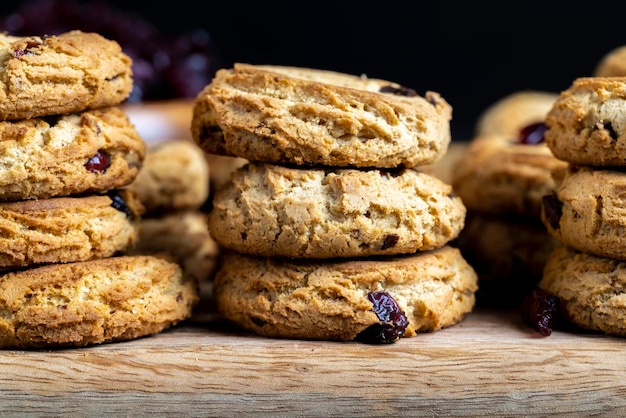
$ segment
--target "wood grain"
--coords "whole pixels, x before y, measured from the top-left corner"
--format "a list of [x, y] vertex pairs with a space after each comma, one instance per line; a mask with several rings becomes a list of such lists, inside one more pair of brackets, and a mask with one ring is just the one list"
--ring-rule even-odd
[[467, 316], [462, 323], [434, 333], [423, 334], [388, 345], [378, 345], [266, 339], [234, 330], [210, 312], [200, 312], [191, 320], [161, 334], [128, 342], [108, 344], [88, 348], [48, 351], [6, 351], [0, 358], [0, 401], [4, 414], [25, 416], [47, 414], [91, 416], [109, 414], [128, 416], [172, 415], [195, 416], [482, 416], [527, 416], [607, 414], [626, 412], [626, 353], [622, 339], [595, 334], [555, 332], [550, 337], [541, 337], [524, 327], [515, 312], [478, 310]]

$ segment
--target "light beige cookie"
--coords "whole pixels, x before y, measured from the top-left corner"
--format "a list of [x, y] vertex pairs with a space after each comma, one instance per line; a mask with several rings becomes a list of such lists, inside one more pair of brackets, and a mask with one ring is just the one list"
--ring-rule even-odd
[[551, 253], [547, 262], [544, 275], [540, 282], [540, 287], [549, 293], [559, 298], [560, 316], [569, 322], [583, 329], [595, 331], [622, 337], [626, 336], [626, 262], [604, 257], [599, 257], [562, 246]]
[[544, 197], [541, 216], [548, 232], [564, 244], [575, 249], [600, 256], [619, 259], [626, 259], [626, 207], [624, 203], [626, 186], [626, 173], [615, 170], [571, 166], [554, 173], [555, 183], [555, 192]]
[[79, 197], [65, 197], [4, 203], [0, 204], [0, 268], [11, 268], [27, 266], [39, 263], [54, 263], [80, 261], [108, 257], [133, 245], [137, 235], [137, 224], [143, 211], [143, 207], [135, 194], [124, 190], [110, 192], [106, 195], [90, 195]]
[[626, 76], [626, 45], [619, 46], [611, 50], [602, 57], [594, 69], [593, 76], [600, 77], [622, 76]]
[[219, 247], [209, 233], [207, 223], [207, 215], [202, 212], [189, 210], [169, 213], [162, 216], [142, 218], [139, 228], [139, 236], [135, 246], [131, 248], [130, 254], [143, 254], [168, 253], [183, 269], [184, 273], [191, 276], [199, 282], [211, 280], [215, 271], [219, 254]]
[[568, 164], [554, 157], [544, 142], [533, 144], [520, 143], [509, 135], [499, 134], [476, 137], [470, 142], [466, 151], [457, 161], [453, 173], [451, 183], [456, 194], [460, 196], [468, 210], [494, 214], [514, 214], [539, 220], [541, 209], [541, 202], [544, 195], [551, 193], [554, 187], [552, 171]]
[[444, 155], [451, 139], [450, 128], [452, 108], [437, 92], [426, 92], [424, 97], [394, 82], [316, 69], [264, 65], [235, 64], [234, 68], [222, 69], [197, 97], [194, 106], [191, 129], [194, 140], [208, 153], [235, 156], [249, 160], [304, 165], [316, 165], [390, 168], [400, 166], [409, 167], [433, 163]]
[[118, 105], [128, 98], [133, 87], [132, 59], [124, 53], [116, 41], [107, 39], [98, 34], [78, 31], [71, 31], [57, 36], [40, 36], [20, 37], [0, 34], [0, 120], [16, 120], [51, 115], [80, 112], [84, 110]]
[[387, 171], [376, 169], [370, 170], [318, 168], [306, 169], [252, 162], [235, 171], [232, 182], [216, 192], [209, 218], [209, 229], [214, 239], [222, 246], [245, 253], [260, 255], [311, 258], [349, 257], [409, 253], [437, 248], [455, 238], [463, 227], [466, 211], [461, 199], [454, 195], [451, 186], [432, 176], [412, 169]]
[[77, 347], [117, 341], [129, 340], [158, 333], [190, 317], [194, 306], [198, 301], [197, 283], [184, 277], [178, 265], [162, 257], [150, 256], [121, 256], [81, 262], [48, 265], [0, 275], [0, 308], [3, 314], [0, 320], [0, 348], [42, 348]]
[[134, 180], [142, 166], [145, 155], [145, 144], [122, 110], [116, 107], [110, 107], [77, 113], [16, 121], [0, 121], [0, 200], [15, 200], [38, 199], [87, 193], [96, 193], [126, 186]]
[[556, 157], [573, 164], [599, 166], [626, 166], [626, 77], [584, 77], [574, 80], [570, 87], [562, 92], [546, 118], [547, 129], [545, 136], [546, 143]]
[[160, 143], [149, 147], [142, 169], [134, 181], [129, 187], [137, 193], [145, 208], [148, 215], [159, 213], [186, 210], [195, 210], [201, 207], [208, 197], [210, 189], [209, 178], [209, 166], [204, 153], [197, 145], [190, 141], [180, 140]]
[[225, 254], [214, 282], [213, 291], [219, 313], [242, 328], [266, 337], [346, 341], [357, 340], [376, 343], [393, 342], [402, 337], [411, 337], [420, 332], [430, 332], [456, 324], [474, 308], [477, 276], [456, 248], [445, 246], [436, 250], [403, 256], [335, 261], [322, 261], [258, 257], [232, 253]]
[[533, 90], [524, 90], [514, 92], [501, 98], [484, 110], [480, 115], [476, 125], [475, 136], [502, 135], [509, 135], [511, 140], [515, 140], [520, 137], [521, 131], [532, 125], [544, 122], [547, 114], [558, 97], [557, 93], [545, 91]]

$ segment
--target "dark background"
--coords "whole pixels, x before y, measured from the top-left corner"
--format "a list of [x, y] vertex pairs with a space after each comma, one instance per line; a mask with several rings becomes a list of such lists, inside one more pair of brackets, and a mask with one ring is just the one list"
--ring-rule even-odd
[[[109, 5], [117, 10], [137, 14], [155, 26], [164, 36], [172, 37], [196, 27], [206, 28], [226, 67], [237, 61], [260, 64], [279, 64], [320, 68], [390, 80], [415, 89], [421, 94], [428, 89], [439, 92], [453, 106], [452, 139], [463, 140], [471, 138], [476, 120], [486, 107], [508, 94], [527, 89], [559, 92], [568, 87], [575, 78], [590, 75], [601, 58], [612, 49], [626, 43], [626, 30], [623, 25], [626, 2], [589, 2], [575, 8], [572, 2], [499, 2], [501, 6], [483, 7], [473, 2], [384, 2], [326, 1], [274, 3], [270, 2], [207, 2], [176, 0], [166, 3], [150, 2], [108, 1]], [[0, 6], [0, 13], [6, 16], [28, 2], [3, 2]]]

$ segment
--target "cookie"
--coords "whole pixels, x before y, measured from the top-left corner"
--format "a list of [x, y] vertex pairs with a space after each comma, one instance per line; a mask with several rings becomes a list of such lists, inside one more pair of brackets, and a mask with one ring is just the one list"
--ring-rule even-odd
[[468, 145], [466, 152], [456, 162], [451, 183], [456, 194], [460, 196], [468, 210], [494, 214], [512, 214], [535, 219], [540, 219], [542, 197], [553, 191], [554, 185], [552, 171], [568, 164], [554, 157], [544, 142], [526, 143], [523, 138], [515, 138], [510, 135], [494, 134], [474, 138]]
[[159, 143], [149, 147], [142, 169], [129, 188], [137, 193], [146, 210], [146, 215], [153, 215], [157, 213], [172, 212], [182, 210], [194, 210], [200, 208], [209, 196], [209, 166], [204, 153], [197, 145], [190, 141], [181, 140]]
[[16, 120], [51, 115], [80, 112], [85, 110], [118, 105], [128, 98], [133, 87], [132, 59], [124, 53], [116, 41], [105, 38], [99, 34], [79, 31], [70, 31], [56, 36], [38, 36], [22, 37], [0, 34], [0, 54], [3, 64], [0, 70], [0, 120]]
[[535, 90], [525, 90], [512, 93], [500, 99], [491, 105], [480, 114], [475, 129], [475, 136], [504, 135], [508, 135], [513, 139], [519, 136], [521, 130], [526, 128], [531, 125], [544, 122], [547, 114], [558, 97], [557, 93]]
[[493, 215], [476, 212], [470, 212], [466, 218], [465, 226], [457, 239], [451, 244], [460, 249], [462, 255], [475, 270], [479, 279], [479, 289], [476, 295], [477, 306], [495, 306], [509, 308], [519, 306], [524, 296], [534, 289], [542, 276], [544, 267], [550, 252], [561, 243], [549, 234], [540, 219], [533, 219], [516, 216]]
[[134, 244], [137, 233], [137, 223], [144, 209], [136, 196], [128, 191], [119, 191], [115, 190], [106, 195], [91, 195], [80, 197], [67, 197], [0, 203], [0, 268], [15, 268], [41, 263], [55, 263], [81, 261], [112, 256]]
[[624, 202], [624, 190], [626, 190], [626, 173], [621, 171], [578, 166], [571, 166], [554, 173], [555, 183], [555, 191], [544, 198], [542, 208], [542, 220], [549, 233], [569, 247], [598, 256], [620, 259], [626, 259], [626, 225], [624, 221], [626, 213]]
[[578, 165], [605, 166], [626, 166], [626, 77], [583, 77], [575, 80], [568, 89], [563, 91], [546, 117], [547, 129], [545, 133], [546, 144], [557, 158]]
[[249, 254], [309, 258], [356, 257], [410, 253], [438, 248], [455, 238], [463, 227], [466, 210], [460, 198], [454, 195], [451, 186], [434, 177], [413, 169], [383, 170], [316, 168], [304, 169], [271, 164], [251, 162], [233, 172], [233, 181], [217, 192], [213, 200], [213, 208], [209, 214], [209, 229], [214, 239], [223, 247]]
[[158, 217], [143, 217], [139, 226], [139, 235], [135, 245], [131, 249], [130, 254], [144, 254], [167, 253], [183, 268], [183, 272], [199, 282], [211, 280], [215, 271], [219, 254], [219, 247], [209, 233], [207, 223], [206, 214], [198, 211], [180, 211], [171, 213]]
[[593, 76], [600, 77], [626, 76], [626, 44], [615, 48], [604, 55], [597, 64], [593, 71]]
[[546, 266], [544, 275], [540, 283], [541, 288], [558, 297], [559, 301], [560, 316], [570, 323], [584, 329], [622, 337], [626, 335], [626, 262], [604, 257], [599, 257], [562, 246], [551, 253]]
[[77, 347], [117, 341], [129, 340], [158, 333], [190, 317], [194, 306], [198, 300], [197, 284], [183, 276], [179, 266], [165, 258], [153, 256], [121, 256], [80, 262], [42, 266], [0, 275], [0, 308], [3, 314], [0, 320], [0, 348], [19, 348], [24, 349], [70, 347]]
[[[435, 250], [403, 256], [325, 261], [261, 257], [225, 252], [214, 281], [213, 290], [218, 311], [224, 317], [245, 330], [267, 337], [318, 340], [393, 342], [385, 337], [412, 337], [418, 333], [435, 331], [458, 323], [474, 306], [477, 281], [475, 272], [454, 247], [445, 246]], [[396, 309], [389, 311], [385, 309], [396, 305]]]
[[400, 166], [410, 167], [433, 163], [444, 155], [451, 140], [450, 125], [452, 108], [437, 92], [428, 92], [422, 97], [412, 90], [393, 82], [317, 69], [264, 65], [250, 65], [237, 63], [234, 67], [218, 71], [212, 82], [198, 94], [194, 105], [191, 129], [194, 140], [208, 153], [234, 156], [254, 161], [303, 165], [319, 165], [349, 167], [373, 167], [390, 168]]
[[0, 121], [0, 200], [42, 199], [59, 196], [101, 192], [125, 186], [134, 180], [142, 166], [145, 155], [145, 144], [122, 110], [116, 107], [111, 107], [77, 113], [14, 121]]

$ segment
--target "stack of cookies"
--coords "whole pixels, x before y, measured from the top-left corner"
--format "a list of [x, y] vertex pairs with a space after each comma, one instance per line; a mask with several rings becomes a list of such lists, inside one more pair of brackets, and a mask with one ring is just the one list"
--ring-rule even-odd
[[197, 297], [195, 284], [184, 280], [178, 264], [157, 256], [118, 256], [136, 243], [137, 224], [144, 209], [136, 193], [122, 189], [135, 179], [144, 161], [145, 144], [119, 106], [128, 96], [132, 87], [131, 61], [118, 44], [97, 34], [74, 31], [56, 36], [17, 37], [0, 34], [0, 52], [4, 59], [0, 73], [0, 242], [0, 308], [3, 313], [0, 323], [0, 348], [31, 348], [85, 345], [130, 339], [159, 332], [189, 316]]
[[233, 172], [230, 180], [216, 191], [208, 220], [210, 233], [223, 250], [213, 289], [218, 312], [240, 327], [265, 337], [346, 341], [390, 342], [456, 324], [473, 309], [478, 276], [456, 248], [447, 245], [463, 229], [466, 210], [461, 200], [453, 194], [451, 186], [417, 169], [441, 159], [450, 143], [451, 106], [435, 92], [427, 92], [424, 97], [396, 83], [322, 70], [277, 66], [236, 64], [232, 69], [221, 69], [195, 100], [192, 122], [192, 137], [205, 152], [247, 159], [248, 163]]
[[581, 328], [626, 337], [626, 113], [626, 77], [584, 77], [575, 80], [569, 88], [563, 91], [546, 117], [547, 130], [545, 134], [546, 142], [556, 157], [568, 165], [554, 172], [555, 191], [543, 198], [542, 219], [550, 234], [563, 244], [551, 253], [539, 285], [541, 289], [557, 297], [566, 321]]
[[566, 164], [553, 156], [544, 139], [545, 125], [544, 121], [558, 94], [544, 91], [528, 90], [513, 93], [495, 102], [482, 113], [476, 124], [475, 136], [470, 142], [465, 153], [457, 159], [452, 175], [452, 183], [454, 190], [462, 199], [468, 210], [466, 224], [455, 244], [478, 273], [480, 288], [477, 294], [477, 306], [504, 307], [519, 307], [525, 296], [535, 288], [542, 275], [548, 254], [559, 243], [547, 233], [540, 219], [542, 197], [554, 189], [551, 171]]

